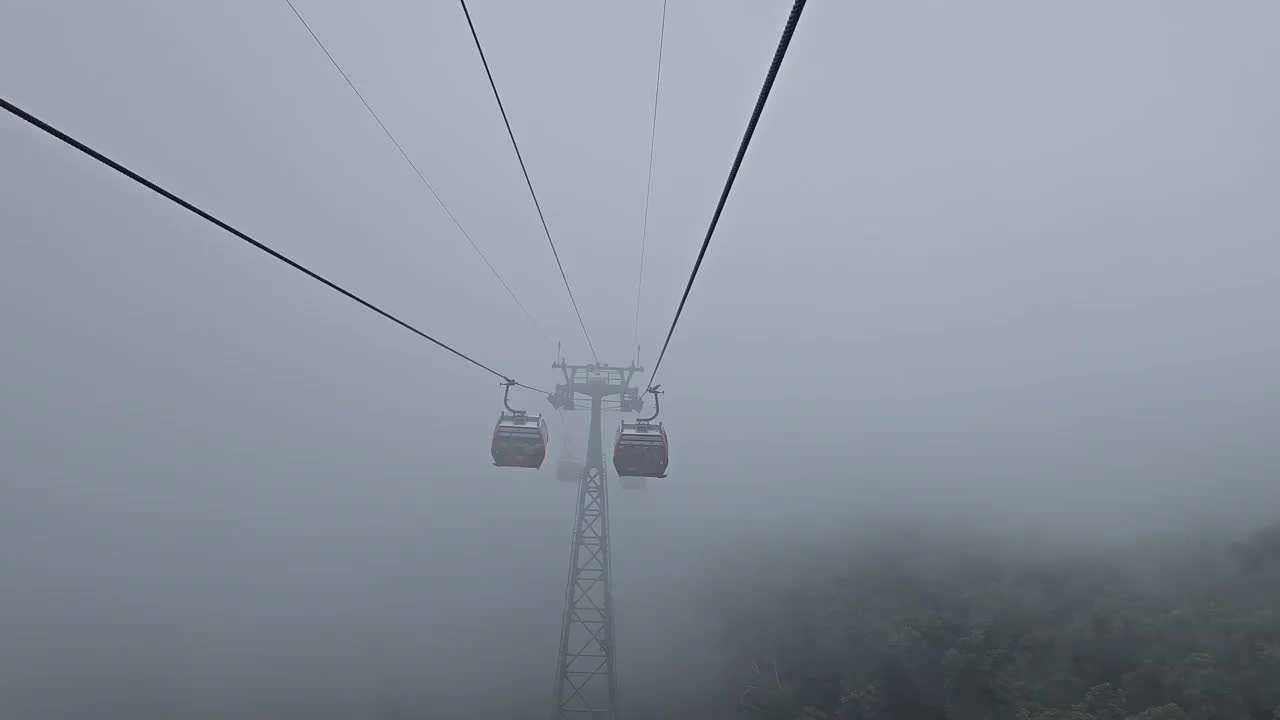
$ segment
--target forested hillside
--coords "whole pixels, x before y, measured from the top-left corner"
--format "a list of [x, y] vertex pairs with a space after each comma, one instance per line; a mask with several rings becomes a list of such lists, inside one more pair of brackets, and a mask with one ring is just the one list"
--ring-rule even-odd
[[[1073, 553], [1065, 549], [1030, 552], [1016, 543], [943, 536], [886, 536], [857, 550], [820, 554], [821, 560], [797, 565], [792, 557], [759, 559], [761, 572], [720, 582], [714, 602], [724, 609], [728, 668], [726, 701], [736, 705], [733, 716], [761, 720], [831, 719], [854, 720], [1269, 720], [1280, 717], [1280, 529], [1280, 524], [1236, 539], [1170, 538], [1111, 552]], [[779, 579], [761, 586], [771, 571]]]

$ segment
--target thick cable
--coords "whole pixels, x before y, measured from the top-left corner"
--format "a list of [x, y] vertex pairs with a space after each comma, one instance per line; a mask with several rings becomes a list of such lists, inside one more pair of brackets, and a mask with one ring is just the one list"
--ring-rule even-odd
[[462, 235], [535, 328], [546, 340], [547, 336], [536, 319], [522, 302], [460, 222], [384, 123], [380, 117], [367, 101], [354, 83], [310, 26], [291, 0], [284, 0], [290, 9], [363, 105], [402, 157]]
[[633, 342], [638, 354], [639, 342], [639, 323], [646, 249], [648, 222], [651, 196], [655, 145], [660, 91], [660, 87], [667, 6], [667, 0], [664, 0], [660, 27], [659, 48], [656, 73], [648, 167], [638, 274], [635, 308]]
[[[22, 120], [117, 172], [233, 235], [251, 246], [276, 259], [389, 320], [458, 357], [506, 381], [512, 381], [509, 377], [467, 355], [319, 274], [179, 196], [106, 156], [100, 152], [37, 117], [4, 98], [0, 97], [0, 107]], [[546, 394], [544, 390], [519, 383], [514, 383], [520, 387]]]
[[460, 0], [461, 5], [494, 96], [499, 108], [529, 190], [547, 239], [586, 341], [596, 363], [599, 363], [594, 346], [591, 340], [550, 232], [520, 150], [498, 91], [496, 85], [465, 1]]
[[719, 199], [695, 263], [648, 383], [652, 386], [660, 367], [705, 255], [767, 100], [786, 53], [805, 4], [806, 0], [794, 0], [793, 6], [756, 103], [726, 182]]

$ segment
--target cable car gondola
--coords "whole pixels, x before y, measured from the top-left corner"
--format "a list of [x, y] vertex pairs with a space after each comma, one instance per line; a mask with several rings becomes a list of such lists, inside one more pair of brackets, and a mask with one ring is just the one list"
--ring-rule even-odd
[[646, 477], [663, 478], [668, 464], [668, 445], [666, 432], [660, 423], [654, 424], [642, 421], [635, 423], [623, 423], [616, 436], [613, 459], [616, 472], [621, 477]]
[[654, 415], [647, 418], [639, 419], [634, 423], [623, 422], [616, 436], [613, 457], [614, 466], [619, 477], [658, 478], [666, 477], [666, 471], [669, 459], [667, 434], [661, 423], [652, 422], [657, 416], [659, 410], [657, 396], [659, 392], [656, 386], [647, 390], [655, 396]]
[[509, 404], [508, 397], [510, 388], [514, 383], [508, 380], [504, 394], [504, 405], [507, 412], [501, 413], [492, 435], [491, 452], [494, 466], [505, 467], [539, 468], [545, 459], [548, 440], [547, 424], [541, 415], [532, 416], [523, 411], [514, 410]]

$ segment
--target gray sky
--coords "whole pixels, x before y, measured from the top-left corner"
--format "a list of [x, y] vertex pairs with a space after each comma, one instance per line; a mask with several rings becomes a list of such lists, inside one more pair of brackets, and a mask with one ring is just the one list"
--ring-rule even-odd
[[[869, 508], [999, 514], [1008, 524], [1105, 513], [1163, 524], [1192, 502], [1235, 510], [1275, 480], [1280, 296], [1280, 91], [1273, 1], [1121, 3], [810, 3], [662, 371], [665, 419], [673, 435], [672, 478], [641, 495], [614, 495], [621, 659], [635, 686], [663, 678], [659, 610], [698, 588], [699, 551], [747, 534], [840, 523]], [[249, 684], [261, 665], [303, 671], [305, 658], [345, 677], [377, 675], [437, 698], [475, 694], [459, 677], [485, 666], [537, 697], [550, 685], [573, 494], [548, 472], [512, 476], [489, 466], [486, 445], [501, 394], [494, 380], [17, 122], [0, 118], [0, 310], [4, 315], [0, 424], [0, 582], [19, 609], [0, 623], [17, 687], [110, 687], [122, 655], [159, 676], [215, 666]], [[458, 6], [451, 2], [295, 0], [300, 10], [547, 332], [536, 333], [396, 153], [282, 2], [86, 2], [6, 0], [0, 25], [0, 93], [328, 276], [525, 383], [549, 387], [556, 338], [574, 360], [588, 357]], [[473, 2], [472, 13], [601, 360], [624, 364], [630, 349], [660, 2]], [[779, 1], [670, 3], [641, 323], [642, 363], [652, 365], [789, 9]]]

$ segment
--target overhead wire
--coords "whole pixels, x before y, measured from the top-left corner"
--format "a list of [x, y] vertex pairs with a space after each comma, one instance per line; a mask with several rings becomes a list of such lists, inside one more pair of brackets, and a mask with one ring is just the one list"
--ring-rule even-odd
[[427, 333], [256, 239], [210, 213], [157, 184], [4, 98], [0, 96], [0, 108], [115, 171], [231, 234], [260, 251], [287, 265], [420, 337], [506, 382], [526, 389], [545, 394], [545, 390], [515, 382], [511, 378]]
[[369, 113], [392, 144], [462, 235], [516, 304], [543, 338], [550, 341], [537, 320], [519, 298], [471, 236], [388, 128], [326, 46], [318, 36], [291, 0], [284, 0], [290, 9]]
[[465, 0], [459, 0], [476, 47], [517, 157], [542, 226], [586, 341], [594, 360], [598, 364], [599, 360], [570, 285], [528, 172], [499, 93]]
[[704, 258], [713, 235], [750, 143], [806, 2], [806, 0], [795, 0], [745, 132], [714, 212], [696, 260], [649, 380], [650, 388], [655, 388], [653, 384]]
[[647, 238], [647, 228], [649, 216], [654, 160], [654, 152], [656, 137], [656, 126], [658, 115], [666, 16], [667, 12], [667, 0], [663, 0], [653, 106], [650, 144], [641, 241], [635, 306], [633, 344], [639, 353], [639, 323]]

